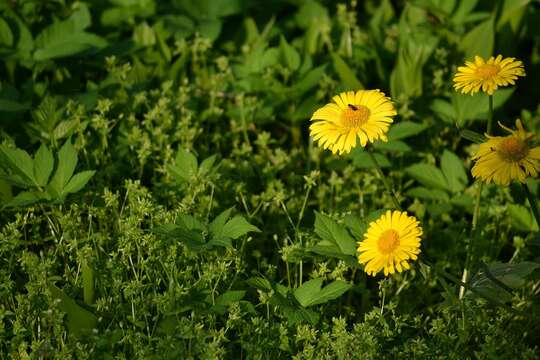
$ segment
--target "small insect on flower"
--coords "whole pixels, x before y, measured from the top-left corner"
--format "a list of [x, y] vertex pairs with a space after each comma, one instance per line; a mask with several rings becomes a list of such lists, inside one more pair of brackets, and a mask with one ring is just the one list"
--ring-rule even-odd
[[370, 223], [367, 231], [364, 235], [364, 240], [358, 243], [359, 262], [364, 265], [365, 272], [373, 276], [382, 270], [385, 275], [401, 272], [410, 268], [408, 260], [416, 260], [417, 256], [420, 252], [420, 238], [423, 232], [419, 222], [414, 216], [408, 216], [406, 212], [396, 210], [392, 211], [389, 210], [378, 219]]
[[531, 144], [534, 140], [536, 134], [526, 132], [519, 118], [516, 122], [517, 130], [513, 130], [504, 126], [499, 123], [500, 126], [511, 134], [507, 136], [487, 136], [488, 140], [480, 145], [476, 153], [472, 159], [476, 161], [471, 171], [474, 178], [479, 178], [488, 183], [492, 181], [499, 185], [509, 185], [512, 180], [517, 180], [523, 184], [528, 176], [537, 177], [540, 170], [540, 146], [531, 148]]
[[323, 148], [339, 154], [348, 153], [358, 144], [364, 147], [370, 142], [377, 140], [387, 141], [387, 133], [390, 125], [393, 121], [392, 117], [397, 113], [390, 99], [380, 90], [360, 90], [355, 92], [351, 91], [341, 93], [333, 97], [332, 102], [315, 111], [311, 119], [310, 134]]
[[495, 58], [492, 56], [486, 61], [479, 56], [475, 56], [474, 62], [466, 61], [464, 66], [458, 67], [458, 71], [455, 75], [453, 80], [455, 91], [461, 89], [461, 92], [465, 94], [469, 93], [472, 95], [481, 90], [491, 96], [500, 86], [514, 85], [519, 76], [526, 76], [522, 62], [513, 58], [503, 58], [501, 54]]

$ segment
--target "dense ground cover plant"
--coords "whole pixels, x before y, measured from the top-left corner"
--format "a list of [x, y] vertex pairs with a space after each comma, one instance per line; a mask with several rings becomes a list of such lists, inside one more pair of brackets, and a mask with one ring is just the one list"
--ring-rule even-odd
[[[507, 181], [481, 182], [492, 175], [481, 159], [514, 134], [531, 151], [513, 162], [536, 157], [534, 137], [540, 127], [540, 108], [533, 92], [539, 79], [540, 5], [534, 1], [288, 1], [222, 0], [38, 1], [0, 1], [0, 357], [21, 359], [242, 358], [442, 358], [537, 358], [539, 354], [539, 230], [530, 206], [539, 195], [534, 163], [523, 172], [499, 175]], [[400, 209], [410, 216], [403, 228], [415, 223], [414, 253], [406, 271], [375, 271], [360, 264], [358, 249], [372, 249], [379, 235], [373, 221]], [[366, 115], [382, 103], [355, 102], [342, 106], [352, 129], [371, 120], [378, 124], [366, 137], [337, 144], [331, 117], [314, 117], [338, 93], [379, 88], [386, 112], [380, 119]], [[453, 80], [474, 81], [479, 79], [455, 75], [477, 57], [488, 59], [497, 65], [507, 56], [523, 63], [523, 74], [513, 64], [512, 83], [501, 80], [482, 89], [482, 83], [463, 84], [473, 96], [455, 91]], [[491, 68], [482, 73], [482, 81], [498, 74]], [[316, 124], [328, 134], [309, 134]], [[490, 124], [498, 122], [511, 130], [510, 134]]]

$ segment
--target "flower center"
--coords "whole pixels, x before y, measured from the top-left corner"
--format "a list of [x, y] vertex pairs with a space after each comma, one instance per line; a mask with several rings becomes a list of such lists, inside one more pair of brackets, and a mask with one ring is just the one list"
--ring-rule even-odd
[[370, 115], [370, 111], [368, 107], [361, 105], [353, 105], [349, 104], [347, 109], [344, 110], [341, 117], [342, 123], [343, 126], [349, 128], [356, 128], [361, 126], [366, 123]]
[[383, 232], [380, 236], [377, 243], [379, 251], [383, 254], [389, 254], [393, 252], [400, 244], [399, 235], [397, 231], [393, 229], [390, 229]]
[[511, 162], [517, 162], [526, 157], [529, 153], [529, 149], [525, 141], [518, 137], [514, 136], [510, 136], [502, 140], [497, 149], [498, 154], [505, 160]]
[[500, 71], [500, 67], [498, 65], [492, 64], [484, 64], [477, 68], [475, 72], [476, 75], [485, 80], [489, 79], [496, 75]]

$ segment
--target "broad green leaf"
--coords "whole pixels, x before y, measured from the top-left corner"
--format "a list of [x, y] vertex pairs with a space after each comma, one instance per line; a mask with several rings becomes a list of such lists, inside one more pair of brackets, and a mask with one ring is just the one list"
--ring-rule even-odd
[[509, 204], [508, 207], [508, 213], [510, 217], [512, 226], [517, 230], [525, 232], [535, 232], [539, 230], [533, 215], [529, 209], [521, 205], [515, 204]]
[[48, 186], [53, 191], [54, 195], [59, 195], [63, 193], [63, 190], [66, 186], [71, 178], [75, 170], [78, 160], [77, 152], [71, 143], [71, 140], [67, 140], [62, 147], [58, 153], [58, 158], [56, 170]]
[[[352, 160], [354, 165], [359, 168], [363, 169], [370, 168], [374, 168], [375, 166], [367, 152], [356, 148], [351, 153]], [[374, 153], [374, 156], [381, 168], [387, 168], [392, 166], [389, 160], [385, 155], [378, 153]]]
[[344, 88], [355, 91], [360, 90], [365, 88], [360, 81], [359, 81], [354, 72], [340, 56], [336, 53], [332, 53], [332, 59], [334, 68], [339, 77]]
[[53, 297], [59, 300], [59, 306], [60, 310], [66, 313], [67, 327], [70, 332], [79, 337], [89, 334], [95, 328], [97, 328], [98, 322], [97, 317], [87, 310], [78, 305], [73, 299], [68, 296], [61, 290], [53, 284], [49, 284], [49, 289]]
[[223, 229], [227, 221], [230, 217], [230, 214], [233, 208], [229, 208], [221, 213], [210, 223], [208, 227], [210, 234], [214, 237], [218, 237], [222, 236]]
[[403, 152], [403, 153], [411, 151], [411, 148], [404, 142], [397, 140], [393, 141], [391, 140], [387, 142], [377, 142], [374, 144], [374, 148], [378, 151], [389, 152]]
[[273, 290], [272, 284], [268, 279], [261, 277], [252, 277], [246, 281], [248, 285], [249, 285], [256, 288], [257, 289], [262, 291], [269, 292]]
[[398, 140], [414, 136], [422, 132], [427, 128], [427, 124], [421, 124], [408, 121], [404, 121], [391, 126], [389, 130], [388, 135], [389, 140]]
[[289, 96], [295, 98], [301, 97], [305, 93], [318, 85], [323, 75], [324, 75], [326, 66], [322, 65], [309, 71], [301, 80], [297, 82], [291, 87], [287, 91], [286, 96]]
[[145, 22], [143, 22], [136, 27], [135, 28], [133, 34], [133, 41], [139, 45], [145, 47], [150, 47], [156, 44], [156, 35], [152, 27], [151, 27]]
[[325, 303], [338, 298], [353, 286], [343, 281], [337, 280], [333, 282], [321, 289], [323, 278], [316, 278], [305, 283], [300, 287], [294, 291], [294, 295], [298, 301], [303, 307], [307, 307]]
[[468, 60], [473, 60], [476, 55], [483, 57], [485, 59], [492, 55], [495, 40], [494, 37], [495, 32], [494, 29], [494, 18], [493, 17], [481, 23], [467, 33], [460, 42], [460, 47], [465, 53], [465, 58]]
[[435, 188], [443, 190], [450, 190], [448, 183], [441, 170], [433, 165], [424, 163], [417, 163], [405, 169], [406, 173], [413, 178], [419, 182], [423, 185], [429, 188]]
[[463, 162], [457, 155], [452, 152], [448, 150], [444, 150], [441, 160], [441, 167], [442, 171], [445, 176], [449, 186], [449, 189], [453, 192], [458, 192], [463, 190], [466, 186], [468, 182], [468, 179]]
[[286, 67], [293, 71], [298, 69], [300, 65], [300, 56], [296, 49], [288, 43], [283, 34], [280, 38], [280, 45], [279, 45], [282, 62]]
[[[34, 60], [39, 61], [43, 61], [51, 59], [65, 57], [75, 55], [90, 49], [100, 49], [107, 46], [107, 41], [101, 37], [97, 35], [85, 32], [69, 32], [72, 30], [59, 26], [52, 28], [48, 28], [43, 31], [49, 31], [42, 37], [47, 39], [42, 41], [43, 46], [38, 48], [34, 53]], [[51, 26], [57, 25], [56, 23]]]
[[242, 216], [238, 215], [227, 222], [223, 227], [221, 233], [221, 237], [227, 237], [232, 239], [236, 239], [250, 232], [260, 232], [260, 230], [256, 227], [247, 222]]
[[18, 179], [28, 186], [33, 186], [37, 183], [34, 177], [33, 161], [29, 154], [25, 151], [17, 148], [10, 148], [4, 145], [0, 145], [0, 166], [10, 170], [16, 175], [18, 175]]
[[244, 298], [246, 292], [243, 290], [229, 290], [222, 294], [217, 297], [213, 306], [212, 309], [215, 312], [222, 315], [226, 313], [228, 307], [232, 304], [238, 302]]
[[312, 299], [316, 297], [318, 293], [319, 293], [323, 283], [324, 278], [316, 278], [308, 281], [304, 283], [298, 288], [294, 290], [294, 295], [300, 304], [305, 307], [310, 303]]
[[92, 177], [95, 173], [95, 171], [92, 170], [80, 172], [76, 174], [71, 178], [62, 191], [63, 194], [75, 193], [81, 190], [87, 183]]
[[[0, 99], [0, 111], [5, 112], [22, 112], [27, 110], [31, 107], [29, 102], [21, 103], [17, 101], [8, 99]], [[0, 120], [0, 121], [9, 119], [9, 117], [5, 117], [7, 118]]]
[[352, 238], [344, 227], [325, 215], [316, 212], [315, 226], [315, 231], [320, 238], [336, 245], [340, 251], [342, 255], [356, 255], [356, 241]]
[[0, 17], [0, 47], [6, 47], [11, 48], [13, 45], [14, 39], [13, 34], [8, 24], [5, 20]]
[[423, 187], [416, 187], [406, 191], [406, 195], [411, 197], [415, 197], [420, 199], [431, 200], [449, 201], [449, 195], [444, 191], [436, 189], [430, 189]]
[[33, 204], [43, 200], [50, 200], [47, 194], [42, 192], [34, 191], [23, 191], [18, 194], [9, 201], [3, 206], [10, 207], [25, 206]]
[[203, 160], [200, 165], [198, 171], [199, 176], [203, 177], [208, 174], [214, 169], [214, 165], [216, 160], [216, 155], [211, 155], [211, 156]]
[[48, 182], [48, 180], [54, 168], [54, 156], [53, 154], [46, 145], [42, 144], [36, 153], [34, 158], [33, 167], [34, 176], [36, 180], [36, 183], [40, 186], [45, 186]]
[[193, 177], [197, 175], [198, 169], [198, 162], [196, 157], [189, 151], [185, 149], [179, 149], [176, 159], [176, 163], [172, 166], [168, 166], [169, 173], [174, 176], [177, 181], [184, 181], [189, 182]]

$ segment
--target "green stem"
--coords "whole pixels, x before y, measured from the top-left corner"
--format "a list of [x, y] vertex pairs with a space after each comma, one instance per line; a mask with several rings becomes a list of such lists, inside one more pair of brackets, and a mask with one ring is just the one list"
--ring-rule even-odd
[[[483, 189], [483, 185], [482, 181], [479, 185], [476, 196], [472, 222], [471, 226], [471, 230], [469, 236], [469, 245], [468, 243], [466, 258], [461, 281], [464, 283], [467, 283], [469, 275], [469, 269], [471, 265], [472, 260], [472, 256], [474, 252], [473, 246], [478, 235], [478, 222], [480, 215], [481, 194]], [[488, 110], [487, 123], [486, 134], [490, 135], [492, 131], [493, 113], [493, 95], [488, 95]], [[461, 286], [459, 292], [459, 299], [463, 298], [466, 288], [467, 287]]]
[[401, 209], [401, 206], [398, 199], [396, 194], [389, 183], [385, 178], [385, 176], [379, 164], [371, 150], [371, 148], [367, 147], [367, 152], [376, 168], [379, 176], [385, 187], [387, 191], [391, 197], [393, 201], [394, 205], [396, 209]]
[[489, 101], [488, 118], [487, 126], [487, 130], [486, 131], [488, 135], [491, 135], [492, 129], [493, 111], [493, 95], [489, 95], [488, 97]]
[[538, 227], [540, 230], [540, 215], [538, 207], [537, 199], [536, 198], [530, 191], [527, 184], [525, 182], [522, 186], [525, 192], [529, 202], [532, 211], [536, 221]]

